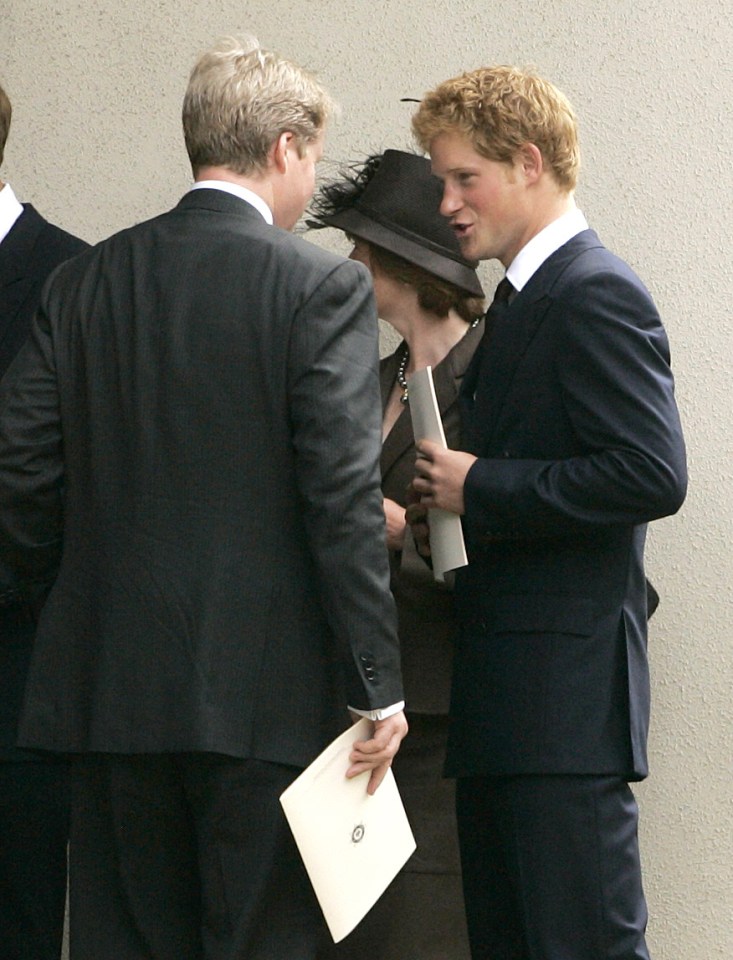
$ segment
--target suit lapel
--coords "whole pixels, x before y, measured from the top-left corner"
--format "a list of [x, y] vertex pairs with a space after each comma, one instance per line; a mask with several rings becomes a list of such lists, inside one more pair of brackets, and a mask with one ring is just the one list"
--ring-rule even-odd
[[468, 398], [468, 402], [473, 404], [473, 414], [479, 435], [486, 439], [491, 437], [519, 363], [536, 332], [545, 314], [548, 301], [546, 296], [528, 304], [522, 290], [511, 304], [504, 307], [496, 318], [490, 338], [483, 349], [473, 398]]
[[[381, 474], [384, 478], [392, 467], [405, 453], [411, 447], [413, 440], [409, 406], [405, 404], [400, 414], [383, 442], [380, 460]], [[380, 379], [383, 413], [396, 380], [401, 353], [401, 347], [391, 355], [384, 359], [380, 365]]]
[[471, 427], [468, 431], [472, 452], [482, 449], [491, 440], [518, 366], [544, 319], [552, 300], [552, 289], [570, 263], [587, 250], [601, 245], [594, 231], [586, 230], [571, 239], [545, 261], [511, 303], [501, 308], [491, 329], [478, 351], [475, 362], [468, 373], [461, 401]]
[[456, 402], [464, 379], [471, 364], [472, 359], [482, 341], [485, 331], [485, 322], [483, 317], [476, 326], [469, 329], [461, 340], [456, 344], [443, 361], [433, 371], [434, 382], [439, 409], [443, 418], [450, 407]]
[[35, 210], [31, 205], [24, 205], [24, 210], [0, 245], [0, 288], [7, 288], [29, 274], [30, 258], [36, 242], [46, 222]]

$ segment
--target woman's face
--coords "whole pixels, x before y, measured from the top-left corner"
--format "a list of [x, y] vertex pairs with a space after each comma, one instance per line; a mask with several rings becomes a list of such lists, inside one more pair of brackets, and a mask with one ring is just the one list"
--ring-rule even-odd
[[353, 247], [349, 258], [365, 265], [372, 275], [374, 293], [379, 315], [383, 319], [392, 323], [395, 316], [399, 316], [404, 310], [404, 300], [407, 290], [414, 294], [414, 289], [406, 284], [398, 281], [380, 269], [377, 260], [370, 255], [370, 243], [350, 236]]

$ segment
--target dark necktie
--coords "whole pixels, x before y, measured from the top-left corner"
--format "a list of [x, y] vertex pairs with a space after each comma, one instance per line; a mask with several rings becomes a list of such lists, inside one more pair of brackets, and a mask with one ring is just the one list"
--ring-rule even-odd
[[491, 303], [485, 316], [485, 326], [483, 336], [465, 376], [461, 391], [463, 395], [472, 401], [474, 396], [484, 353], [491, 338], [496, 322], [509, 306], [509, 299], [516, 291], [508, 279], [504, 277], [497, 286]]
[[505, 276], [499, 283], [496, 288], [493, 299], [488, 312], [489, 313], [496, 308], [500, 307], [508, 303], [515, 290], [510, 281]]
[[485, 328], [482, 340], [482, 349], [486, 349], [485, 348], [492, 335], [497, 322], [501, 316], [505, 313], [508, 308], [513, 297], [516, 292], [510, 281], [505, 276], [498, 284], [495, 291], [493, 299], [486, 314], [485, 321]]

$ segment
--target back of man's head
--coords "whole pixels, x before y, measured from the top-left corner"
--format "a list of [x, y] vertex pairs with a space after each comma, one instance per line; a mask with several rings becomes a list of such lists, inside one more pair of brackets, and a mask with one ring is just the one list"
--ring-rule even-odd
[[524, 143], [533, 143], [538, 147], [549, 170], [560, 188], [568, 193], [575, 188], [580, 161], [576, 116], [566, 96], [551, 83], [533, 73], [510, 66], [496, 66], [477, 69], [446, 81], [425, 95], [413, 120], [413, 131], [420, 145], [427, 150], [435, 137], [444, 132], [457, 131], [466, 136], [478, 153], [490, 160], [511, 163]]
[[0, 166], [2, 165], [4, 154], [4, 150], [8, 135], [12, 114], [12, 109], [10, 101], [2, 86], [0, 86]]
[[184, 99], [182, 115], [186, 146], [194, 174], [203, 167], [220, 166], [245, 176], [262, 172], [266, 167], [270, 148], [283, 132], [293, 133], [301, 150], [317, 139], [333, 109], [330, 97], [311, 74], [295, 64], [261, 48], [254, 37], [224, 39], [202, 55], [192, 70]]

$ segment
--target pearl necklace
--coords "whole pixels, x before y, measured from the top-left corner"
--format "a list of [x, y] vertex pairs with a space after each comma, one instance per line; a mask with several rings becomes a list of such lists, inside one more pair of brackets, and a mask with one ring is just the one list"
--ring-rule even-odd
[[[407, 404], [409, 399], [409, 395], [406, 372], [410, 354], [409, 347], [406, 341], [403, 341], [404, 350], [398, 366], [397, 375], [397, 382], [402, 391], [399, 399], [402, 404]], [[478, 317], [469, 324], [469, 329], [475, 328], [482, 317]]]
[[409, 359], [409, 347], [405, 341], [403, 354], [398, 367], [397, 374], [397, 381], [402, 391], [402, 393], [399, 399], [402, 404], [406, 404], [409, 398], [407, 381], [406, 376], [406, 370]]

